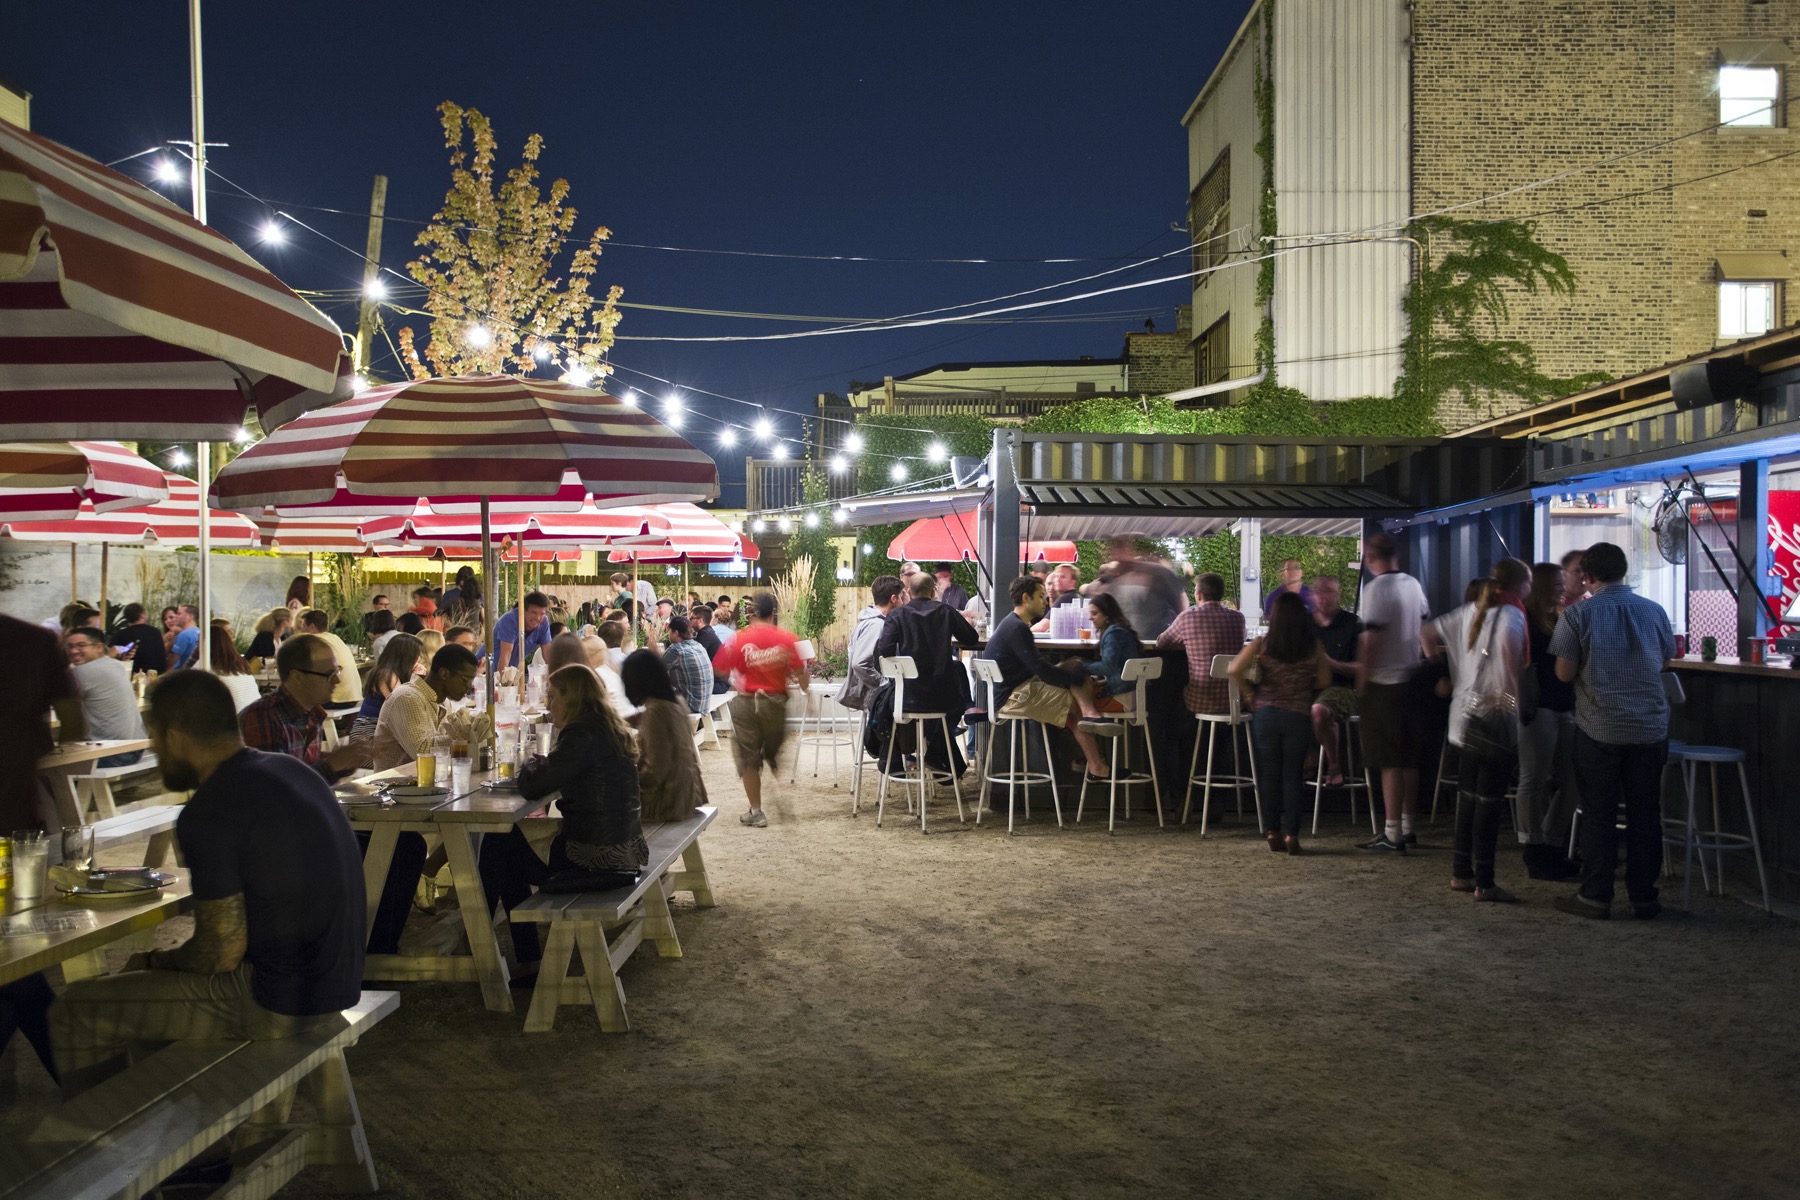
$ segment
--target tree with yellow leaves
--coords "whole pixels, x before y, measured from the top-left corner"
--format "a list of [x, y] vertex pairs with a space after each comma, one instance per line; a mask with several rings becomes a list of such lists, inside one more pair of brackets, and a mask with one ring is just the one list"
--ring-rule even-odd
[[422, 353], [410, 327], [400, 329], [400, 350], [415, 378], [558, 370], [570, 383], [592, 384], [611, 372], [604, 358], [613, 343], [622, 288], [612, 286], [601, 301], [589, 291], [609, 228], [597, 226], [558, 274], [558, 263], [573, 237], [578, 211], [565, 203], [571, 186], [564, 178], [552, 181], [546, 196], [538, 183], [542, 137], [533, 133], [524, 144], [520, 163], [497, 181], [494, 159], [497, 141], [490, 120], [481, 112], [447, 101], [438, 106], [453, 176], [443, 206], [415, 241], [425, 252], [406, 266], [411, 277], [426, 288], [424, 314], [432, 318]]

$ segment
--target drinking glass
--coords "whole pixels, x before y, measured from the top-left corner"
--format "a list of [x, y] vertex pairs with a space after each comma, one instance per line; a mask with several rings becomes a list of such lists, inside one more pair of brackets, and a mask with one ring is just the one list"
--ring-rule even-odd
[[14, 903], [35, 902], [42, 899], [47, 888], [48, 856], [49, 845], [41, 830], [20, 830], [12, 833], [12, 899]]
[[472, 760], [466, 755], [452, 757], [450, 761], [450, 790], [454, 796], [467, 795], [472, 789]]

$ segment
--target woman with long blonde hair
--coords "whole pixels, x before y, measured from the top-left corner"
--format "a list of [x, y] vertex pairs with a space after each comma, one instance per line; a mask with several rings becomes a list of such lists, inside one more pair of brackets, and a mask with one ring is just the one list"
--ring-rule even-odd
[[1496, 885], [1494, 874], [1498, 827], [1506, 809], [1506, 793], [1518, 758], [1520, 677], [1531, 661], [1524, 602], [1532, 588], [1532, 569], [1520, 560], [1507, 558], [1496, 563], [1490, 577], [1479, 582], [1476, 598], [1427, 626], [1424, 640], [1440, 642], [1447, 653], [1453, 685], [1448, 739], [1458, 748], [1460, 771], [1451, 889], [1472, 894], [1477, 901], [1515, 902], [1518, 898]]
[[[519, 769], [519, 791], [529, 799], [558, 792], [563, 828], [551, 844], [548, 864], [539, 858], [520, 830], [483, 839], [480, 864], [484, 885], [492, 902], [512, 909], [529, 897], [533, 888], [552, 883], [560, 890], [602, 890], [636, 881], [638, 869], [648, 863], [648, 847], [641, 828], [636, 744], [631, 732], [608, 699], [594, 670], [582, 664], [569, 664], [548, 676], [548, 714], [559, 735], [549, 756], [535, 757]], [[514, 957], [522, 965], [540, 958], [537, 926], [522, 922], [513, 926]]]

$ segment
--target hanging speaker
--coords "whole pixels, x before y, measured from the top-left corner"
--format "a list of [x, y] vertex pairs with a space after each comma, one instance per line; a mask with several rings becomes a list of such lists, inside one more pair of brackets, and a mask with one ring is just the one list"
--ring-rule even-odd
[[1677, 410], [1684, 411], [1715, 403], [1742, 399], [1749, 395], [1761, 378], [1761, 371], [1739, 360], [1731, 359], [1716, 359], [1673, 367], [1670, 372], [1670, 388]]

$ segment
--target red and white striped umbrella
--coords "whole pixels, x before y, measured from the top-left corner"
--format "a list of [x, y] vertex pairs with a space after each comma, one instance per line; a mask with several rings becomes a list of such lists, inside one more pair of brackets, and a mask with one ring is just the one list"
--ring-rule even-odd
[[[887, 556], [895, 561], [913, 560], [922, 562], [969, 559], [978, 561], [975, 512], [952, 512], [916, 520], [892, 540], [887, 550]], [[1021, 545], [1021, 561], [1071, 563], [1077, 561], [1077, 549], [1073, 541], [1028, 541]]]
[[621, 548], [612, 550], [607, 558], [610, 563], [623, 564], [635, 561], [648, 565], [678, 563], [686, 561], [703, 562], [734, 561], [754, 561], [760, 558], [760, 548], [748, 535], [734, 533], [731, 547], [723, 552], [704, 550], [692, 553], [666, 548], [648, 548], [637, 550]]
[[350, 391], [342, 334], [328, 318], [296, 295], [237, 246], [143, 185], [53, 141], [0, 121], [0, 437], [28, 440], [105, 437], [224, 441], [232, 437], [254, 404], [266, 430]]
[[166, 498], [168, 490], [162, 469], [116, 442], [62, 441], [57, 442], [0, 444], [0, 521], [54, 521], [74, 519], [82, 510], [105, 512], [153, 503]]
[[[163, 473], [167, 499], [138, 508], [100, 512], [85, 500], [74, 518], [50, 521], [6, 521], [0, 524], [0, 535], [19, 540], [98, 544], [155, 544], [167, 546], [198, 545], [199, 535], [199, 489], [196, 481], [170, 473]], [[210, 541], [215, 548], [256, 549], [262, 545], [260, 532], [252, 521], [240, 515], [213, 509], [210, 514]]]
[[677, 503], [657, 506], [655, 511], [663, 517], [667, 527], [665, 531], [625, 539], [608, 555], [611, 562], [641, 561], [646, 562], [678, 561], [684, 557], [700, 560], [728, 560], [742, 555], [742, 539], [721, 520], [693, 504]]
[[293, 553], [335, 553], [362, 554], [369, 548], [359, 534], [360, 519], [350, 516], [304, 514], [282, 517], [271, 508], [251, 516], [261, 533], [265, 548]]
[[[670, 523], [657, 507], [628, 506], [600, 509], [589, 503], [578, 511], [563, 513], [501, 513], [490, 517], [489, 537], [496, 542], [522, 540], [529, 545], [557, 543], [569, 547], [606, 545], [668, 529]], [[360, 539], [374, 545], [409, 545], [430, 547], [480, 545], [481, 527], [478, 515], [438, 512], [422, 504], [407, 517], [378, 517], [360, 524]]]
[[409, 516], [423, 499], [437, 513], [477, 513], [486, 501], [493, 513], [577, 511], [590, 501], [599, 507], [713, 498], [719, 490], [715, 462], [646, 412], [604, 393], [563, 383], [506, 376], [473, 376], [398, 383], [374, 388], [354, 399], [301, 416], [240, 455], [217, 475], [213, 495], [222, 506], [248, 512], [271, 506], [283, 513], [304, 511]]

